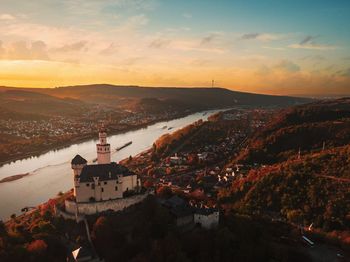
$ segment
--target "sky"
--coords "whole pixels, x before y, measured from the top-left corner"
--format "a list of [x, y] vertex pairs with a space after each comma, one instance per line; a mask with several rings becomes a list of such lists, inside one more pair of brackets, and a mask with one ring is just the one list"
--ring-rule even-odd
[[317, 95], [350, 94], [350, 1], [342, 0], [175, 0], [0, 0], [0, 85], [28, 87], [53, 87], [71, 85], [103, 83], [123, 85], [198, 87], [210, 87], [214, 78], [216, 86], [243, 91], [259, 93], [291, 95]]

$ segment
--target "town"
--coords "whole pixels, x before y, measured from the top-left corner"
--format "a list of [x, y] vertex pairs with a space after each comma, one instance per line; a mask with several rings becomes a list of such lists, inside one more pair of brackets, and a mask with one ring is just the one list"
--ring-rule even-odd
[[206, 204], [215, 200], [219, 190], [231, 185], [234, 180], [244, 177], [251, 166], [236, 165], [227, 165], [227, 161], [247, 145], [245, 143], [248, 136], [264, 125], [267, 120], [275, 110], [273, 109], [233, 109], [211, 116], [207, 122], [199, 121], [189, 126], [170, 135], [166, 135], [158, 139], [155, 143], [152, 149], [143, 152], [137, 156], [121, 162], [132, 170], [141, 174], [141, 178], [145, 187], [155, 187], [161, 190], [168, 188], [172, 191], [200, 200], [200, 204]]
[[96, 131], [101, 123], [102, 118], [109, 127], [110, 133], [113, 134], [124, 132], [149, 125], [159, 121], [168, 120], [183, 116], [190, 113], [189, 109], [181, 110], [172, 110], [156, 112], [124, 110], [111, 107], [104, 107], [98, 105], [90, 107], [81, 114], [74, 116], [57, 115], [55, 116], [40, 116], [39, 119], [18, 119], [14, 117], [0, 119], [0, 132], [3, 141], [0, 146], [0, 162], [19, 159], [29, 156], [42, 153], [48, 150], [55, 149], [75, 143], [94, 138]]

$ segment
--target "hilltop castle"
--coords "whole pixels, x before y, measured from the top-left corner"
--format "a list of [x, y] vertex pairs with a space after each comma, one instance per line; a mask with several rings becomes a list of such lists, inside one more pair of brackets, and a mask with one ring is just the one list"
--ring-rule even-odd
[[72, 159], [71, 164], [74, 176], [74, 194], [77, 203], [84, 202], [88, 202], [112, 200], [114, 199], [123, 198], [123, 193], [130, 191], [137, 191], [140, 186], [140, 181], [137, 177], [137, 175], [130, 171], [125, 167], [111, 161], [111, 152], [110, 145], [107, 141], [107, 133], [105, 128], [101, 128], [99, 132], [99, 143], [96, 145], [97, 149], [97, 164], [88, 165], [86, 160], [78, 154]]
[[65, 211], [76, 216], [96, 213], [108, 210], [118, 211], [143, 200], [148, 195], [140, 193], [141, 183], [137, 175], [124, 166], [120, 165], [115, 162], [111, 162], [111, 148], [109, 143], [107, 143], [107, 132], [104, 127], [99, 130], [99, 143], [96, 145], [97, 149], [97, 164], [87, 164], [87, 160], [77, 154], [72, 160], [71, 163], [74, 179], [74, 198], [65, 200]]

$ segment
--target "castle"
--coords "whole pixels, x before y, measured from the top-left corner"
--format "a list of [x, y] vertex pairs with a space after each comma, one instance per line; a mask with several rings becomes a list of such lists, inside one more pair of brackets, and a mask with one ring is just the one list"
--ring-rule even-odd
[[140, 180], [138, 179], [136, 174], [130, 171], [125, 167], [111, 161], [111, 150], [110, 145], [107, 141], [107, 133], [105, 128], [101, 128], [99, 132], [99, 143], [96, 145], [97, 149], [97, 164], [88, 165], [86, 160], [78, 154], [72, 159], [71, 164], [74, 176], [74, 195], [77, 203], [86, 202], [94, 202], [110, 200], [122, 198], [124, 193], [130, 191], [137, 191], [140, 186]]

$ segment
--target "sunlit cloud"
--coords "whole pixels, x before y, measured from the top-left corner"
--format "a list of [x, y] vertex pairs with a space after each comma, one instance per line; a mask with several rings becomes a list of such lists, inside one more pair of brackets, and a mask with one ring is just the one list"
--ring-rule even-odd
[[78, 51], [87, 50], [87, 48], [86, 46], [88, 42], [86, 41], [77, 41], [79, 42], [69, 43], [71, 44], [66, 44], [58, 48], [53, 49], [54, 52], [73, 52]]
[[0, 20], [5, 21], [3, 20], [7, 21], [5, 20], [10, 21], [17, 19], [16, 18], [16, 17], [10, 14], [0, 14]]
[[101, 55], [112, 55], [118, 52], [118, 45], [116, 43], [112, 42], [113, 43], [110, 43], [107, 47], [102, 49], [100, 52]]
[[171, 40], [167, 39], [158, 38], [154, 40], [149, 44], [150, 49], [151, 48], [153, 48], [158, 49], [167, 47], [171, 42]]
[[18, 41], [16, 42], [12, 42], [5, 45], [1, 42], [0, 43], [0, 57], [1, 59], [10, 60], [49, 60], [49, 58], [47, 50], [47, 45], [42, 41], [35, 41], [29, 44], [28, 44], [24, 41]]

